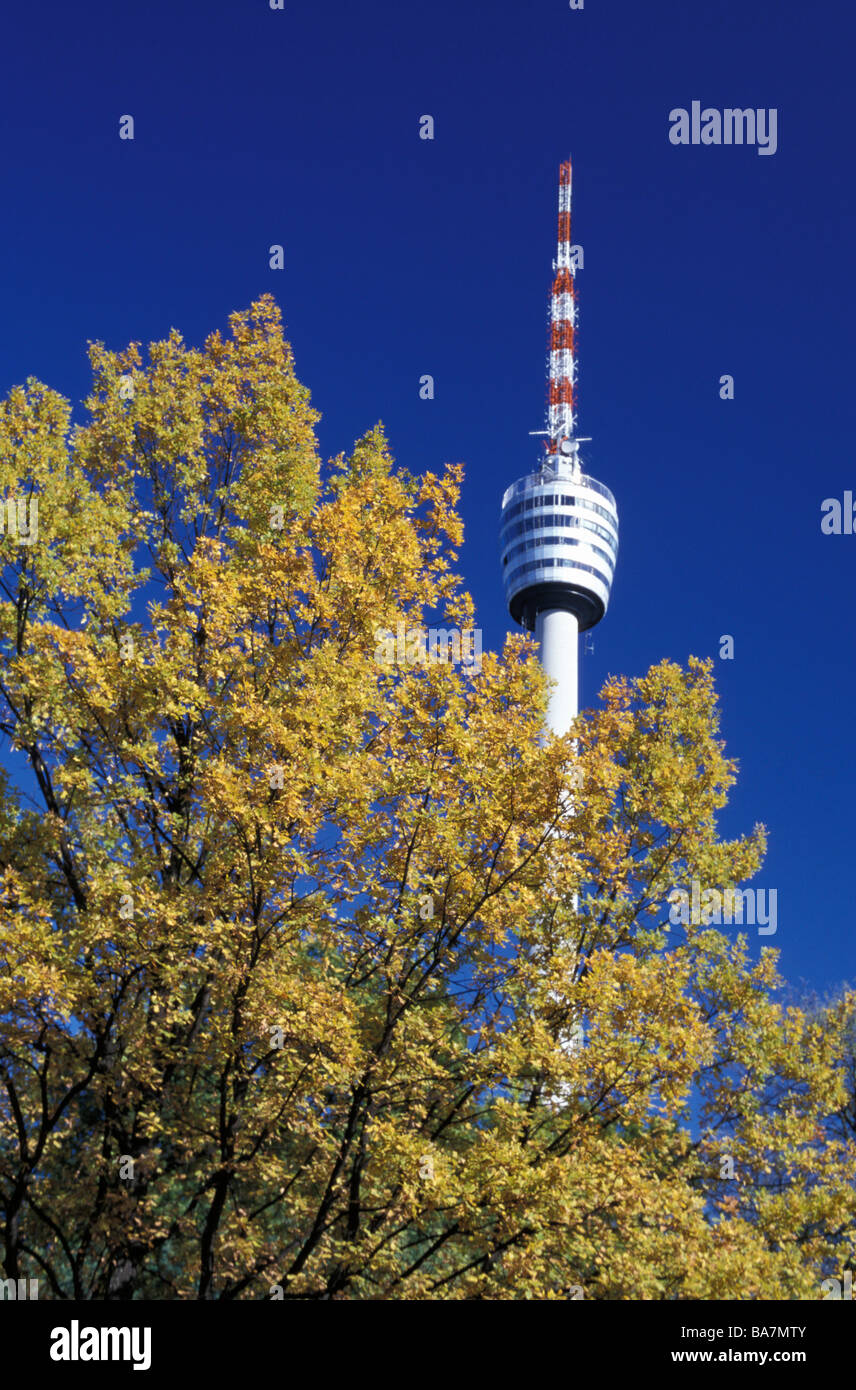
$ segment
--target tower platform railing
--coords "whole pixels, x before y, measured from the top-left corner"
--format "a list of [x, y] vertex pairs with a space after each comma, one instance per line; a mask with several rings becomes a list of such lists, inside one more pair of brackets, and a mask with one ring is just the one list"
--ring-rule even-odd
[[502, 501], [503, 510], [513, 498], [535, 488], [559, 482], [569, 482], [578, 487], [585, 487], [605, 497], [617, 511], [616, 500], [610, 489], [589, 475], [579, 474], [575, 477], [569, 472], [550, 471], [552, 476], [546, 476], [541, 472], [534, 472], [519, 479], [504, 491]]

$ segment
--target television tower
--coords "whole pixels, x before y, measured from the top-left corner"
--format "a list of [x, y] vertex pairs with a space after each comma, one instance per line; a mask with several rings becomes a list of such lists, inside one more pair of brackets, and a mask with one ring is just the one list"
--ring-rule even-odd
[[581, 439], [576, 438], [575, 391], [577, 377], [575, 267], [571, 249], [571, 161], [560, 164], [559, 189], [558, 252], [554, 265], [551, 310], [547, 430], [532, 433], [546, 434], [545, 455], [538, 470], [521, 477], [506, 490], [502, 498], [501, 543], [505, 595], [511, 618], [536, 635], [543, 669], [556, 683], [551, 692], [547, 717], [548, 728], [557, 736], [566, 733], [578, 712], [578, 636], [601, 620], [607, 609], [618, 550], [618, 516], [614, 495], [600, 482], [582, 472], [579, 450]]

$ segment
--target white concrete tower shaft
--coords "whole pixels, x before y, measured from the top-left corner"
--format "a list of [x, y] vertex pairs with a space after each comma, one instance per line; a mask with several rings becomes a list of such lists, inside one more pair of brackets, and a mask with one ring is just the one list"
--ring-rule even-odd
[[576, 614], [563, 608], [546, 608], [537, 610], [535, 634], [539, 647], [540, 661], [545, 673], [555, 684], [551, 690], [547, 714], [547, 724], [553, 734], [559, 736], [567, 733], [579, 710], [578, 673], [579, 624]]

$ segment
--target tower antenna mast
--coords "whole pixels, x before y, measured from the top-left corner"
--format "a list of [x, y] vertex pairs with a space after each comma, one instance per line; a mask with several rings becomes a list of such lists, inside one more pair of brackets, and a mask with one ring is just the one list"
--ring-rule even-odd
[[559, 182], [557, 254], [553, 263], [554, 275], [551, 294], [548, 371], [547, 430], [529, 432], [546, 436], [544, 447], [548, 456], [559, 455], [576, 461], [577, 445], [588, 440], [576, 437], [576, 395], [578, 376], [576, 337], [578, 310], [576, 298], [575, 269], [571, 238], [572, 166], [568, 159], [560, 164]]
[[576, 359], [575, 333], [577, 322], [575, 278], [571, 252], [571, 222], [572, 166], [568, 159], [560, 164], [557, 253], [551, 299], [548, 425], [547, 453], [558, 454], [563, 439], [574, 440], [576, 419], [575, 413]]

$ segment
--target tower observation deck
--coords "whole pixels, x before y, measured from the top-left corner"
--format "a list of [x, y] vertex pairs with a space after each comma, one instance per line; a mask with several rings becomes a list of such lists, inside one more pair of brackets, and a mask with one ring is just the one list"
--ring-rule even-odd
[[564, 733], [578, 712], [578, 634], [599, 622], [607, 610], [618, 552], [618, 513], [614, 496], [606, 486], [582, 471], [575, 413], [577, 311], [570, 239], [571, 161], [560, 167], [558, 252], [551, 304], [551, 339], [548, 412], [544, 459], [538, 468], [513, 483], [503, 494], [500, 531], [505, 598], [512, 619], [537, 635], [543, 669], [557, 682], [550, 699], [548, 722], [554, 733]]

